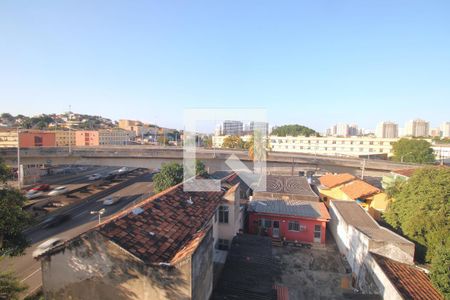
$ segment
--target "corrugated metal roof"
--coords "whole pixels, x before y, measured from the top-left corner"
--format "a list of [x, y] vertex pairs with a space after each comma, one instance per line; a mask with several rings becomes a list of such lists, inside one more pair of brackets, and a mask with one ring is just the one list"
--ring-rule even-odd
[[318, 202], [306, 201], [291, 200], [269, 199], [254, 199], [249, 202], [249, 211], [260, 213], [275, 214], [279, 215], [296, 216], [319, 219], [329, 219], [330, 217], [323, 203]]

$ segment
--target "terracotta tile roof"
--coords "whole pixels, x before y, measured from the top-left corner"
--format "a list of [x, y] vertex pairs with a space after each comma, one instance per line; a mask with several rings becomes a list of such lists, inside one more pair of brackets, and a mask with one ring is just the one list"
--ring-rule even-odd
[[337, 186], [351, 181], [355, 179], [357, 179], [353, 175], [346, 173], [342, 173], [338, 174], [327, 174], [319, 178], [320, 184], [328, 188], [332, 188]]
[[218, 192], [183, 192], [183, 182], [160, 193], [117, 215], [94, 229], [114, 242], [124, 249], [148, 264], [164, 262], [172, 263], [192, 253], [203, 238], [205, 227], [212, 217], [226, 190]]
[[355, 180], [351, 182], [340, 188], [341, 191], [343, 192], [349, 197], [354, 200], [361, 198], [367, 197], [381, 192], [379, 189], [361, 180]]
[[377, 254], [371, 253], [380, 267], [401, 295], [406, 299], [440, 300], [444, 298], [433, 286], [427, 275], [421, 270], [413, 266], [395, 261]]

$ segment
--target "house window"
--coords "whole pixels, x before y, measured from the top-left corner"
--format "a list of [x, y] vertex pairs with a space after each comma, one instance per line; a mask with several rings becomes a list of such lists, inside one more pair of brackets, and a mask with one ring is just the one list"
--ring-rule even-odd
[[300, 231], [300, 227], [299, 222], [295, 221], [289, 221], [288, 226], [288, 230], [291, 231]]
[[218, 239], [217, 248], [220, 250], [228, 250], [229, 248], [229, 241], [226, 239]]
[[320, 238], [321, 236], [321, 225], [315, 225], [314, 228], [314, 237], [316, 238]]
[[219, 209], [219, 223], [228, 223], [229, 211], [229, 210], [228, 206], [220, 206]]
[[272, 221], [269, 219], [260, 219], [260, 223], [259, 223], [262, 228], [271, 228], [272, 226]]

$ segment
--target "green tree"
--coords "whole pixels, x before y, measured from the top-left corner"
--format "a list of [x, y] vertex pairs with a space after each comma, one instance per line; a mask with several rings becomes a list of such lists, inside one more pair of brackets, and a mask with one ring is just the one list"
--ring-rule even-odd
[[431, 263], [431, 278], [436, 287], [440, 289], [448, 297], [450, 297], [450, 270], [448, 267], [448, 253], [450, 253], [450, 240], [449, 236], [450, 228], [450, 168], [443, 167], [439, 168], [427, 167], [416, 171], [410, 179], [401, 185], [399, 189], [394, 195], [394, 200], [390, 205], [387, 211], [384, 215], [386, 222], [416, 243], [416, 259], [421, 262], [427, 263]]
[[[30, 218], [28, 214], [21, 209], [25, 200], [18, 190], [12, 188], [7, 185], [6, 180], [9, 174], [9, 170], [1, 160], [0, 162], [0, 248], [0, 259], [6, 256], [12, 256], [21, 254], [28, 244], [22, 232], [30, 222]], [[6, 272], [2, 270], [0, 273], [0, 299], [18, 299], [19, 293], [25, 290], [25, 286], [18, 281], [10, 272]]]
[[228, 137], [224, 138], [222, 145], [222, 148], [237, 149], [245, 149], [245, 144], [243, 140], [238, 136], [226, 136]]
[[0, 299], [19, 299], [19, 294], [25, 290], [26, 286], [21, 283], [13, 274], [9, 272], [5, 272], [1, 271], [0, 274]]
[[318, 133], [314, 130], [305, 126], [296, 124], [292, 125], [285, 125], [278, 127], [273, 130], [271, 134], [273, 135], [280, 136], [309, 136], [313, 135], [318, 136]]
[[[155, 192], [160, 192], [170, 187], [180, 183], [183, 181], [183, 166], [180, 164], [174, 162], [172, 163], [164, 164], [162, 167], [160, 172], [153, 177], [154, 187]], [[203, 176], [207, 174], [205, 166], [201, 161], [197, 160], [196, 163], [196, 175], [200, 175]]]
[[419, 163], [431, 163], [435, 162], [435, 157], [430, 143], [425, 140], [419, 139], [413, 139], [403, 138], [393, 143], [393, 154], [394, 152], [393, 160], [398, 161], [404, 162]]

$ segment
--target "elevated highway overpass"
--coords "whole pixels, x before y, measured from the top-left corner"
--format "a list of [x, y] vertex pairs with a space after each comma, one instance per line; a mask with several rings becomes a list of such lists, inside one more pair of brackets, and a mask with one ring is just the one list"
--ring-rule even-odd
[[[26, 165], [36, 164], [65, 165], [69, 164], [86, 165], [120, 166], [154, 168], [160, 168], [162, 164], [173, 161], [182, 162], [183, 158], [183, 147], [162, 147], [134, 145], [131, 146], [73, 147], [70, 152], [67, 148], [56, 147], [42, 148], [20, 148], [20, 155], [21, 164]], [[360, 176], [363, 167], [367, 176], [380, 176], [386, 174], [395, 169], [409, 168], [414, 165], [383, 160], [313, 155], [309, 154], [274, 152], [268, 152], [267, 159], [267, 168], [269, 173], [278, 173], [295, 174], [299, 171], [310, 170], [315, 170], [319, 172], [347, 172]], [[204, 162], [210, 172], [229, 169], [225, 162], [233, 154], [239, 158], [249, 168], [253, 167], [253, 163], [248, 156], [247, 151], [197, 148], [196, 157]], [[0, 148], [0, 156], [9, 166], [17, 166], [17, 148]]]

